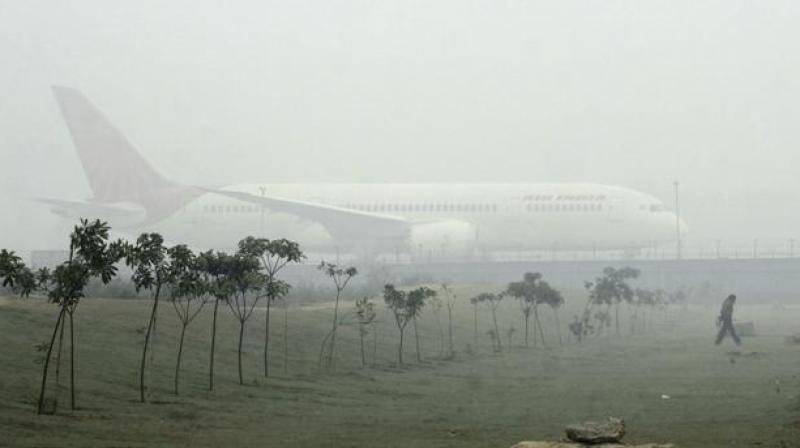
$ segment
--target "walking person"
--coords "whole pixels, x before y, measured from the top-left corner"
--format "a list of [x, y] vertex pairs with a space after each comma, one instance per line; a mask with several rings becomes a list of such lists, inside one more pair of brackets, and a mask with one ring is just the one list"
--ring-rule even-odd
[[736, 295], [730, 294], [724, 301], [721, 308], [720, 314], [717, 321], [717, 326], [720, 328], [716, 338], [715, 345], [719, 345], [728, 332], [736, 344], [737, 345], [741, 345], [741, 341], [735, 331], [732, 318], [736, 299]]

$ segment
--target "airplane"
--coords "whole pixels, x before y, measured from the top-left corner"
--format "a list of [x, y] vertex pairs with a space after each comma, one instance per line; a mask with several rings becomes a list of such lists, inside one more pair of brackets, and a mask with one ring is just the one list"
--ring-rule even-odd
[[157, 231], [168, 240], [183, 242], [193, 247], [223, 249], [234, 247], [239, 238], [249, 234], [295, 239], [307, 250], [376, 254], [385, 253], [433, 253], [441, 257], [469, 257], [475, 254], [509, 251], [639, 250], [675, 240], [677, 225], [685, 233], [685, 225], [656, 198], [636, 190], [615, 186], [587, 183], [294, 183], [236, 184], [219, 188], [178, 184], [161, 175], [90, 100], [75, 88], [56, 86], [52, 89], [94, 196], [89, 200], [39, 199], [53, 207], [53, 212], [67, 218], [90, 217], [106, 220], [115, 228], [129, 234]]

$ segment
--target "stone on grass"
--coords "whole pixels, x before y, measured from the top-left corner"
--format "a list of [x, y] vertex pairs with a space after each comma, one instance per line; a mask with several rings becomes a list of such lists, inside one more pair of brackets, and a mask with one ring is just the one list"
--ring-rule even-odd
[[579, 443], [569, 442], [556, 442], [534, 441], [523, 441], [511, 447], [512, 448], [588, 448], [586, 447], [595, 448], [674, 448], [674, 445], [670, 444], [641, 444], [637, 445], [607, 444], [588, 445]]
[[623, 420], [614, 417], [610, 417], [606, 420], [601, 422], [587, 422], [576, 424], [571, 424], [566, 427], [566, 434], [568, 439], [573, 442], [588, 444], [615, 443], [620, 443], [625, 433], [625, 425]]

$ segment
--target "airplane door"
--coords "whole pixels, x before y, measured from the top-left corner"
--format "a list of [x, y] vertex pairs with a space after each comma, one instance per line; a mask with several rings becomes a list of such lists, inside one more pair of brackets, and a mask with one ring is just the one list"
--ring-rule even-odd
[[613, 222], [618, 222], [622, 221], [623, 217], [624, 209], [624, 199], [620, 197], [610, 197], [607, 206], [607, 217], [608, 221]]

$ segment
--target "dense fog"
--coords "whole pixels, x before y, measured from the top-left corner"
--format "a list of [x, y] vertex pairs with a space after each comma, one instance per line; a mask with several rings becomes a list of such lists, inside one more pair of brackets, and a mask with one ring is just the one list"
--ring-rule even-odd
[[673, 206], [673, 181], [680, 181], [681, 213], [688, 225], [687, 247], [712, 249], [716, 240], [749, 248], [753, 239], [784, 252], [789, 239], [797, 235], [798, 105], [800, 101], [795, 2], [709, 1], [705, 2], [367, 1], [244, 1], [227, 4], [209, 1], [75, 2], [38, 1], [0, 2], [0, 150], [2, 155], [0, 245], [25, 250], [61, 247], [71, 221], [59, 219], [34, 198], [84, 200], [92, 196], [50, 89], [52, 85], [75, 86], [99, 106], [163, 176], [185, 184], [214, 186], [248, 182], [490, 182], [592, 182], [629, 187], [651, 194]]
[[127, 0], [0, 0], [0, 445], [17, 447], [168, 446], [555, 448], [800, 447], [800, 155], [800, 2], [785, 0], [582, 0]]

